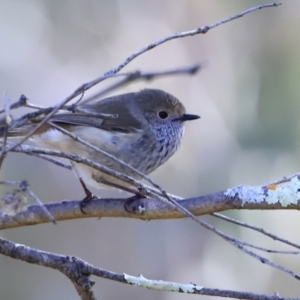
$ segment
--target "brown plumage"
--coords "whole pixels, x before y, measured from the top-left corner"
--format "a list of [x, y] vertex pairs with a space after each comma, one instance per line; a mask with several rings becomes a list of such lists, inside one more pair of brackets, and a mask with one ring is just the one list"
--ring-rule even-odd
[[[50, 118], [50, 121], [62, 127], [99, 148], [115, 156], [133, 167], [146, 174], [150, 173], [172, 156], [179, 146], [183, 137], [185, 121], [200, 118], [195, 115], [188, 115], [182, 103], [175, 97], [163, 91], [154, 89], [146, 89], [139, 92], [119, 95], [111, 97], [89, 104], [84, 104], [80, 106], [84, 111], [119, 115], [118, 118], [104, 119], [94, 116], [88, 116], [82, 113], [59, 113]], [[134, 177], [139, 178], [132, 170], [81, 144], [45, 124], [33, 137], [37, 144], [50, 148], [68, 152], [73, 152], [113, 169]], [[112, 177], [82, 164], [76, 165], [84, 180], [91, 185], [98, 185], [103, 179], [113, 183], [119, 183], [119, 181]], [[27, 124], [9, 132], [9, 136], [18, 136], [27, 134], [36, 124]]]

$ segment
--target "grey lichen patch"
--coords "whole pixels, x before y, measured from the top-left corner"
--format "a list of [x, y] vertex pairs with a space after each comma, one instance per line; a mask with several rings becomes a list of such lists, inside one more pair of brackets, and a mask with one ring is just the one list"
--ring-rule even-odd
[[262, 187], [242, 186], [243, 185], [228, 189], [224, 192], [225, 196], [227, 196], [233, 198], [237, 196], [242, 202], [242, 206], [246, 203], [259, 203], [265, 200], [266, 194], [265, 196], [265, 191]]
[[151, 289], [167, 291], [186, 293], [195, 293], [195, 291], [199, 291], [203, 289], [204, 288], [191, 283], [189, 284], [181, 284], [173, 282], [168, 282], [160, 280], [154, 280], [146, 279], [144, 276], [140, 275], [137, 277], [131, 276], [124, 273], [124, 278], [128, 283], [133, 285], [145, 287]]
[[300, 182], [299, 177], [295, 176], [291, 179], [277, 184], [271, 184], [266, 187], [239, 186], [229, 189], [224, 192], [224, 195], [231, 198], [237, 198], [242, 201], [242, 206], [246, 204], [256, 203], [260, 203], [264, 201], [270, 204], [274, 204], [279, 203], [282, 207], [286, 207], [291, 204], [298, 204], [300, 197]]
[[300, 183], [299, 178], [296, 176], [291, 179], [291, 180], [281, 183], [277, 185], [274, 185], [274, 188], [270, 188], [268, 189], [268, 193], [266, 197], [266, 202], [272, 204], [276, 203], [280, 203], [283, 207], [286, 207], [291, 204], [297, 204], [299, 199], [300, 199]]

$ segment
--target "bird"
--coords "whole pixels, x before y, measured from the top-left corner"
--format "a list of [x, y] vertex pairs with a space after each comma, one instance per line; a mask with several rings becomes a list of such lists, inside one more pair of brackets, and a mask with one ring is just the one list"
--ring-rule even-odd
[[[68, 112], [58, 113], [50, 117], [49, 122], [40, 127], [33, 136], [34, 142], [40, 146], [65, 152], [72, 152], [117, 171], [137, 179], [142, 177], [129, 167], [118, 162], [64, 134], [55, 128], [51, 127], [51, 122], [93, 145], [110, 154], [144, 174], [149, 174], [167, 161], [178, 149], [184, 135], [186, 121], [200, 119], [198, 115], [186, 113], [184, 105], [174, 96], [164, 91], [157, 89], [144, 89], [140, 91], [121, 94], [87, 103], [78, 104], [80, 110], [88, 113], [76, 112]], [[115, 186], [128, 186], [128, 184], [105, 173], [83, 164], [74, 163], [82, 180], [90, 186], [98, 188], [103, 184]], [[29, 121], [19, 127], [8, 130], [8, 137], [25, 136], [38, 124]], [[116, 115], [116, 118], [105, 118], [93, 115], [97, 113]]]

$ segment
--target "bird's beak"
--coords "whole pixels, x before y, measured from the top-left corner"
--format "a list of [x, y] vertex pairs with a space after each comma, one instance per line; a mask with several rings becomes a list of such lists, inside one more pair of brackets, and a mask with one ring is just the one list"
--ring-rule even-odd
[[196, 115], [188, 114], [184, 114], [178, 118], [172, 120], [175, 121], [181, 121], [183, 122], [188, 121], [195, 120], [200, 118], [200, 116]]

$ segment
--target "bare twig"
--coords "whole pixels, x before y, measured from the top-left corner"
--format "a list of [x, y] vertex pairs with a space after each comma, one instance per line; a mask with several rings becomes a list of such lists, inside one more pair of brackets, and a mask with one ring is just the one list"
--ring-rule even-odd
[[[65, 169], [72, 170], [72, 166], [70, 164], [62, 162], [62, 161], [55, 159], [53, 157], [42, 154], [38, 154], [34, 153], [31, 154], [29, 153], [26, 154], [29, 155], [37, 157], [50, 162], [60, 167], [67, 168]], [[1, 145], [0, 147], [1, 149], [5, 146]], [[3, 141], [0, 140], [0, 144], [1, 142], [3, 145]]]
[[[127, 84], [137, 80], [150, 80], [164, 76], [168, 76], [181, 75], [185, 74], [188, 75], [192, 75], [196, 74], [199, 70], [203, 69], [206, 65], [206, 63], [203, 63], [199, 64], [187, 67], [173, 69], [171, 70], [165, 71], [149, 72], [143, 73], [139, 71], [128, 73], [126, 74], [125, 78], [119, 81], [111, 86], [100, 92], [90, 97], [83, 101], [85, 104], [101, 97], [105, 94], [111, 91], [121, 87]], [[116, 75], [121, 75], [119, 74], [110, 74], [112, 75], [108, 75], [108, 78], [112, 77]]]
[[279, 250], [269, 249], [267, 248], [254, 245], [253, 244], [242, 241], [241, 240], [241, 244], [247, 247], [248, 247], [259, 250], [264, 252], [277, 254], [281, 254], [296, 255], [300, 254], [300, 252], [298, 251], [289, 251]]
[[215, 23], [194, 29], [189, 31], [181, 32], [169, 35], [158, 40], [138, 50], [128, 57], [117, 66], [107, 71], [102, 75], [95, 79], [85, 84], [77, 90], [80, 91], [83, 89], [87, 90], [106, 79], [107, 77], [117, 73], [137, 57], [146, 52], [168, 41], [189, 36], [193, 36], [199, 34], [205, 34], [210, 30], [216, 27], [239, 18], [245, 15], [260, 9], [271, 7], [276, 7], [282, 4], [280, 3], [269, 3], [271, 4], [266, 4], [253, 7], [237, 14], [222, 20]]
[[[71, 153], [54, 150], [28, 146], [26, 145], [21, 145], [11, 151], [15, 152], [19, 152], [31, 155], [36, 154], [41, 154], [50, 156], [54, 156], [68, 159], [75, 162], [84, 164], [102, 172], [106, 174], [110, 175], [142, 190], [146, 193], [146, 196], [155, 197], [159, 197], [154, 191], [148, 190], [148, 187], [144, 184], [128, 175], [119, 172], [97, 163], [89, 159], [83, 157], [74, 153]], [[150, 182], [152, 180], [149, 178]]]
[[[273, 262], [266, 258], [246, 248], [245, 246], [250, 246], [257, 249], [258, 247], [255, 246], [240, 240], [228, 235], [211, 225], [204, 221], [199, 220], [199, 223], [205, 228], [213, 232], [235, 247], [239, 249], [245, 253], [258, 260], [261, 262], [278, 269], [290, 275], [294, 278], [298, 280], [300, 280], [300, 275], [299, 275], [288, 269], [278, 264]], [[262, 250], [262, 247], [261, 249], [258, 250]]]
[[[26, 106], [27, 104], [27, 97], [23, 95], [21, 95], [20, 99], [16, 102], [9, 106], [9, 108], [10, 110], [20, 108], [18, 107]], [[0, 114], [4, 113], [7, 110], [3, 109], [1, 111], [0, 109]]]
[[[149, 73], [135, 72], [119, 74], [115, 74], [107, 75], [107, 79], [118, 76], [125, 76], [125, 78], [103, 90], [96, 95], [98, 96], [92, 96], [92, 98], [88, 98], [84, 103], [88, 102], [92, 100], [96, 97], [99, 98], [106, 94], [110, 91], [120, 87], [130, 82], [140, 79], [144, 79], [144, 80], [161, 76], [181, 74], [194, 74], [201, 68], [205, 66], [205, 63], [201, 64], [183, 68], [178, 68], [167, 71], [161, 71]], [[37, 111], [26, 114], [16, 120], [14, 120], [10, 128], [11, 129], [19, 127], [29, 120], [35, 120], [42, 115], [46, 116], [58, 107], [53, 105], [53, 107], [43, 108]], [[104, 114], [99, 113], [95, 114], [90, 111], [86, 112], [85, 109], [77, 105], [79, 101], [74, 104], [70, 105], [63, 105], [60, 109], [66, 110], [72, 112], [83, 112], [89, 115], [98, 116], [105, 119], [118, 117], [116, 115], [112, 115]], [[14, 108], [22, 106], [26, 106], [27, 101], [26, 97], [22, 95], [19, 101], [14, 104]], [[1, 137], [1, 131], [0, 134]]]
[[49, 219], [51, 220], [53, 224], [56, 224], [57, 223], [55, 219], [51, 214], [45, 207], [42, 201], [28, 188], [28, 186], [27, 184], [24, 188], [27, 193], [33, 198], [35, 202], [41, 206], [44, 210], [44, 211]]
[[286, 273], [294, 278], [298, 280], [300, 280], [300, 275], [299, 275], [288, 269], [278, 264], [271, 261], [266, 258], [259, 255], [247, 249], [240, 244], [238, 243], [235, 244], [233, 241], [229, 241], [230, 243], [236, 247], [241, 250], [245, 253], [260, 261], [260, 262], [268, 265]]
[[52, 163], [60, 167], [67, 168], [65, 169], [72, 170], [72, 168], [71, 164], [65, 163], [59, 160], [53, 158], [46, 155], [40, 154], [35, 154], [32, 156], [35, 156], [39, 158], [43, 159]]
[[266, 188], [270, 186], [275, 186], [289, 181], [293, 178], [296, 177], [300, 177], [300, 172], [296, 172], [298, 173], [291, 174], [293, 175], [285, 176], [277, 180], [272, 182], [265, 185], [263, 186]]
[[291, 246], [296, 248], [299, 249], [300, 249], [300, 245], [296, 243], [290, 241], [286, 239], [280, 237], [267, 231], [264, 229], [248, 223], [241, 221], [236, 220], [222, 214], [216, 213], [211, 214], [216, 217], [224, 220], [238, 225], [243, 227], [251, 229], [269, 237], [273, 239]]

